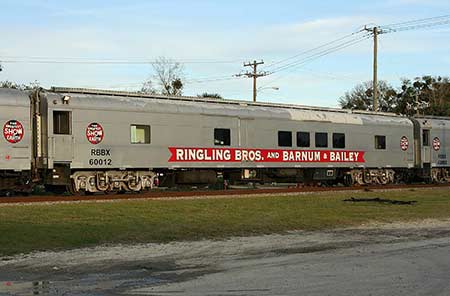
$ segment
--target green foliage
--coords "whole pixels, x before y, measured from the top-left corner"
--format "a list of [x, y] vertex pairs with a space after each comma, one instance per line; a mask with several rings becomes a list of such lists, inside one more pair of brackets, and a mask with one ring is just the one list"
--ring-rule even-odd
[[450, 82], [448, 77], [438, 77], [424, 76], [422, 77], [418, 77], [413, 80], [403, 79], [402, 82], [401, 90], [399, 94], [401, 98], [401, 108], [399, 108], [399, 113], [410, 115], [416, 114], [417, 110], [421, 114], [425, 115], [450, 116]]
[[[344, 96], [339, 99], [340, 106], [344, 109], [360, 110], [373, 111], [373, 97], [372, 81], [369, 81], [356, 85], [353, 90], [345, 93]], [[388, 112], [395, 112], [396, 103], [397, 99], [397, 95], [393, 87], [389, 85], [386, 81], [379, 81], [378, 85], [379, 107], [379, 111]]]
[[[400, 88], [395, 89], [382, 80], [379, 84], [379, 101], [380, 107], [379, 111], [390, 112], [407, 115], [413, 115], [419, 113], [423, 115], [450, 116], [450, 79], [447, 77], [440, 77], [425, 76], [417, 77], [412, 80], [406, 79], [402, 79]], [[372, 82], [370, 81], [358, 85], [339, 99], [340, 106], [345, 109], [368, 110], [373, 110]]]
[[22, 90], [33, 90], [39, 88], [40, 86], [39, 82], [37, 81], [32, 82], [27, 85], [25, 84], [19, 84], [7, 80], [3, 81], [0, 81], [0, 88], [6, 88]]
[[[306, 195], [211, 199], [175, 200], [134, 200], [115, 202], [89, 202], [81, 203], [4, 206], [0, 214], [0, 255], [8, 255], [32, 251], [74, 248], [114, 243], [168, 242], [178, 240], [197, 240], [207, 238], [224, 238], [233, 236], [257, 235], [283, 232], [293, 230], [313, 230], [356, 225], [363, 223], [419, 220], [428, 218], [445, 219], [450, 218], [450, 191], [445, 189], [406, 191], [350, 193], [346, 192]], [[350, 197], [376, 197], [400, 200], [417, 200], [418, 204], [405, 206], [370, 203], [349, 203], [341, 201]]]
[[223, 99], [223, 98], [220, 94], [216, 93], [211, 93], [205, 92], [200, 95], [197, 95], [197, 97], [204, 98], [210, 98]]

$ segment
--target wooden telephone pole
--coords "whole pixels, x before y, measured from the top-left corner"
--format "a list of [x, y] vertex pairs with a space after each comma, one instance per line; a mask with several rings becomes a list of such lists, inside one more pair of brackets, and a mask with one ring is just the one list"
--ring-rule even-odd
[[378, 87], [377, 66], [378, 44], [378, 35], [383, 33], [383, 32], [379, 27], [375, 26], [376, 27], [368, 28], [366, 27], [363, 29], [371, 33], [374, 39], [373, 56], [373, 108], [375, 112], [377, 112], [379, 108], [378, 91]]
[[265, 63], [262, 60], [258, 62], [255, 60], [251, 62], [244, 63], [244, 67], [252, 67], [253, 72], [248, 72], [241, 74], [236, 75], [237, 77], [242, 76], [246, 76], [249, 78], [253, 78], [253, 102], [256, 102], [257, 94], [257, 78], [269, 75], [269, 73], [267, 72], [258, 72], [257, 70], [257, 66]]

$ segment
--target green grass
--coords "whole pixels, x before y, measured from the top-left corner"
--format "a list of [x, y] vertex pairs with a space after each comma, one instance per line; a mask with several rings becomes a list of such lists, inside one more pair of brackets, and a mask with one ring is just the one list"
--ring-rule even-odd
[[[387, 222], [417, 220], [428, 218], [450, 218], [450, 190], [446, 189], [429, 190], [398, 191], [384, 193], [374, 192], [321, 194], [277, 197], [258, 197], [231, 199], [176, 200], [147, 200], [98, 203], [83, 203], [36, 205], [0, 206], [0, 255], [9, 255], [40, 250], [54, 250], [90, 246], [109, 243], [167, 242], [177, 240], [194, 240], [206, 238], [222, 238], [233, 236], [279, 233], [291, 230], [315, 230], [356, 225], [369, 222]], [[391, 205], [371, 203], [348, 203], [341, 201], [349, 197], [377, 197], [404, 200], [418, 200], [416, 205]]]

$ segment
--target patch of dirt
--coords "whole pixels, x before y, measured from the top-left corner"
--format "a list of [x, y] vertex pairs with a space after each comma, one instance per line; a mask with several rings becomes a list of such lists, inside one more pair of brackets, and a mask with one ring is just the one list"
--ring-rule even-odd
[[106, 266], [123, 262], [132, 262], [170, 258], [174, 260], [186, 260], [190, 258], [204, 258], [209, 261], [216, 257], [249, 254], [265, 253], [278, 250], [300, 249], [302, 248], [321, 251], [320, 245], [326, 245], [326, 249], [338, 248], [346, 243], [350, 246], [355, 243], [360, 244], [422, 239], [442, 236], [450, 234], [450, 219], [442, 220], [428, 219], [414, 222], [378, 223], [374, 222], [355, 227], [312, 232], [300, 231], [295, 231], [282, 234], [277, 234], [249, 237], [234, 237], [224, 240], [206, 240], [190, 242], [175, 242], [164, 244], [148, 244], [101, 246], [96, 247], [54, 252], [38, 252], [1, 258], [0, 265], [2, 270], [12, 266], [18, 269], [48, 268], [54, 270], [85, 265], [94, 266], [98, 264]]
[[249, 237], [235, 237], [224, 240], [206, 240], [191, 242], [176, 242], [165, 244], [149, 244], [105, 246], [54, 252], [39, 252], [2, 258], [0, 262], [0, 295], [4, 292], [20, 295], [35, 288], [35, 283], [50, 283], [52, 293], [47, 295], [60, 295], [65, 291], [77, 291], [76, 295], [117, 295], [122, 291], [142, 287], [182, 281], [221, 271], [226, 261], [278, 256], [289, 254], [301, 254], [322, 252], [337, 249], [346, 249], [358, 246], [409, 241], [418, 241], [433, 238], [450, 237], [450, 220], [427, 220], [386, 224], [371, 223], [355, 227], [312, 232], [299, 231], [277, 234]]

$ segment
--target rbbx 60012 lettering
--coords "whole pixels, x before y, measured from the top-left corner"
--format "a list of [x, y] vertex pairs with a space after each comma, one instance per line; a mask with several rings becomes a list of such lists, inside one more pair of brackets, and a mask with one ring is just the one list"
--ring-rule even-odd
[[433, 117], [407, 117], [387, 113], [356, 111], [283, 104], [255, 103], [244, 101], [190, 97], [172, 97], [123, 92], [68, 88], [54, 88], [47, 90], [22, 91], [11, 89], [0, 89], [0, 124], [2, 131], [0, 142], [0, 192], [20, 191], [28, 192], [36, 185], [44, 185], [48, 188], [67, 189], [73, 193], [113, 192], [150, 190], [156, 186], [203, 185], [222, 183], [230, 184], [255, 182], [262, 183], [283, 182], [337, 184], [385, 184], [418, 180], [433, 182], [448, 182], [450, 145], [450, 119]]

